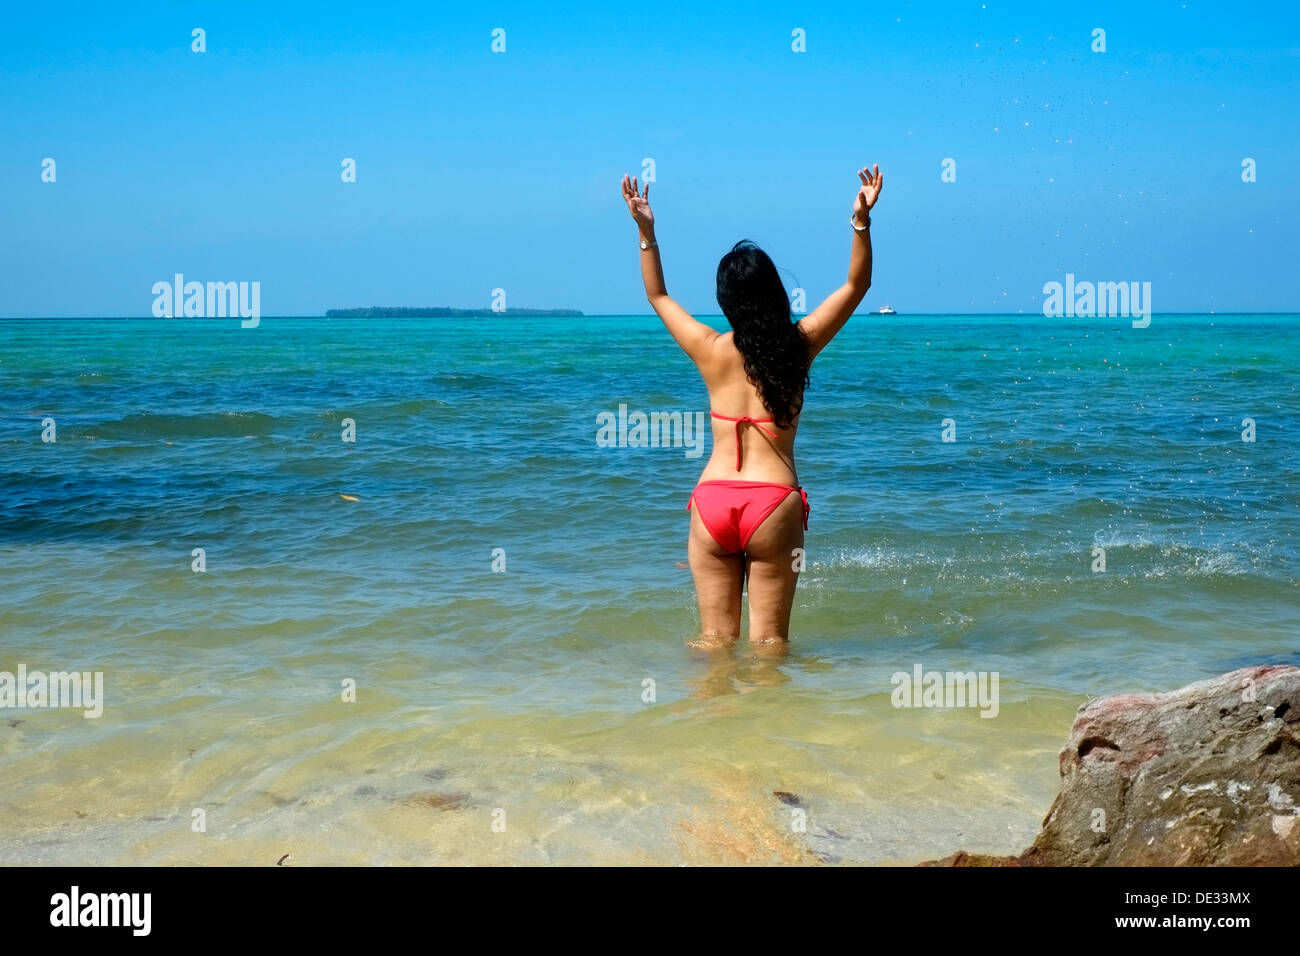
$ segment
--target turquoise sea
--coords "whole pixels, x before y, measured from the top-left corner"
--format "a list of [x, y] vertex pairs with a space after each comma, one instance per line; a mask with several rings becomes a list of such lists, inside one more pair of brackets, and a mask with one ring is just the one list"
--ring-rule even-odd
[[[73, 709], [0, 709], [0, 863], [288, 864], [841, 862], [910, 863], [956, 851], [1017, 852], [1031, 842], [1057, 789], [1057, 758], [1077, 706], [1092, 695], [1168, 689], [1256, 662], [1300, 662], [1300, 317], [1292, 315], [1156, 315], [1146, 330], [1120, 320], [1004, 316], [857, 316], [814, 366], [798, 443], [799, 476], [813, 503], [789, 651], [696, 650], [684, 504], [705, 459], [682, 447], [608, 448], [596, 441], [602, 412], [708, 412], [699, 378], [654, 317], [422, 320], [266, 318], [253, 330], [234, 320], [0, 320], [0, 670], [102, 671], [105, 712], [94, 720]], [[999, 673], [999, 710], [892, 707], [892, 674], [915, 668]]]

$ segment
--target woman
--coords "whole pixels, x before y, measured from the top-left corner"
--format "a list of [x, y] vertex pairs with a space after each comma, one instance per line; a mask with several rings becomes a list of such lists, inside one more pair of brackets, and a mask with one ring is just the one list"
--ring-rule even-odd
[[635, 179], [623, 178], [621, 191], [640, 232], [641, 268], [647, 298], [679, 346], [695, 363], [709, 392], [713, 429], [713, 452], [690, 499], [689, 560], [697, 591], [703, 638], [731, 642], [740, 634], [742, 588], [749, 577], [749, 639], [758, 643], [786, 642], [797, 577], [795, 550], [801, 548], [809, 510], [806, 493], [799, 486], [792, 452], [811, 362], [847, 321], [870, 287], [872, 270], [869, 214], [883, 185], [878, 166], [858, 171], [861, 184], [850, 219], [852, 241], [848, 281], [797, 324], [792, 323], [789, 299], [772, 260], [755, 245], [743, 240], [722, 258], [716, 274], [717, 300], [733, 331], [720, 334], [691, 316], [666, 292], [647, 184], [642, 194]]

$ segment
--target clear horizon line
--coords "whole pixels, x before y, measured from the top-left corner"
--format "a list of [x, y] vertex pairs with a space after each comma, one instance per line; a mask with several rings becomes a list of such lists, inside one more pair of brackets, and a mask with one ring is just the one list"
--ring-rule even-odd
[[[0, 315], [0, 321], [19, 321], [24, 320], [57, 321], [89, 320], [226, 321], [245, 319], [239, 315], [220, 317], [199, 316], [191, 317], [182, 316], [164, 317], [148, 315], [16, 315]], [[960, 312], [954, 311], [932, 312], [904, 312], [882, 313], [878, 311], [853, 312], [853, 316], [881, 316], [916, 317], [939, 316], [1031, 316], [1054, 320], [1075, 318], [1089, 320], [1113, 318], [1124, 319], [1132, 316], [1047, 316], [1037, 312]], [[1213, 315], [1300, 315], [1299, 307], [1295, 310], [1243, 311], [1228, 309], [1152, 312], [1150, 316]], [[557, 320], [614, 317], [657, 317], [653, 312], [584, 312], [579, 316], [533, 315], [501, 315], [500, 318]], [[262, 314], [258, 319], [319, 319], [332, 321], [371, 318], [362, 316], [328, 317], [323, 314], [296, 313]], [[463, 318], [459, 316], [384, 316], [383, 319], [436, 320]], [[694, 316], [724, 318], [723, 313], [696, 312]], [[472, 317], [488, 319], [495, 316], [485, 315]]]

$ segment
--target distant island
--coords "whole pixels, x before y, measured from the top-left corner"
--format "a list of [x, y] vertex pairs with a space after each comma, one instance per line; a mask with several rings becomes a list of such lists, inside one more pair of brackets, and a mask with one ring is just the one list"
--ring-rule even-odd
[[509, 308], [499, 311], [488, 309], [466, 309], [443, 307], [365, 307], [361, 308], [331, 309], [324, 312], [325, 318], [486, 318], [502, 316], [507, 317], [582, 317], [585, 313], [571, 309], [547, 309]]

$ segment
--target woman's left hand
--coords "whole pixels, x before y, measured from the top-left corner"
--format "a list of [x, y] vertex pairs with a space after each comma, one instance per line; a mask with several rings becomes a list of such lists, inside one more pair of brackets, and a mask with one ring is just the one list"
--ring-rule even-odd
[[622, 194], [628, 206], [630, 213], [642, 231], [649, 233], [653, 231], [654, 219], [648, 199], [649, 182], [645, 184], [644, 193], [639, 194], [637, 180], [624, 175], [622, 182]]

